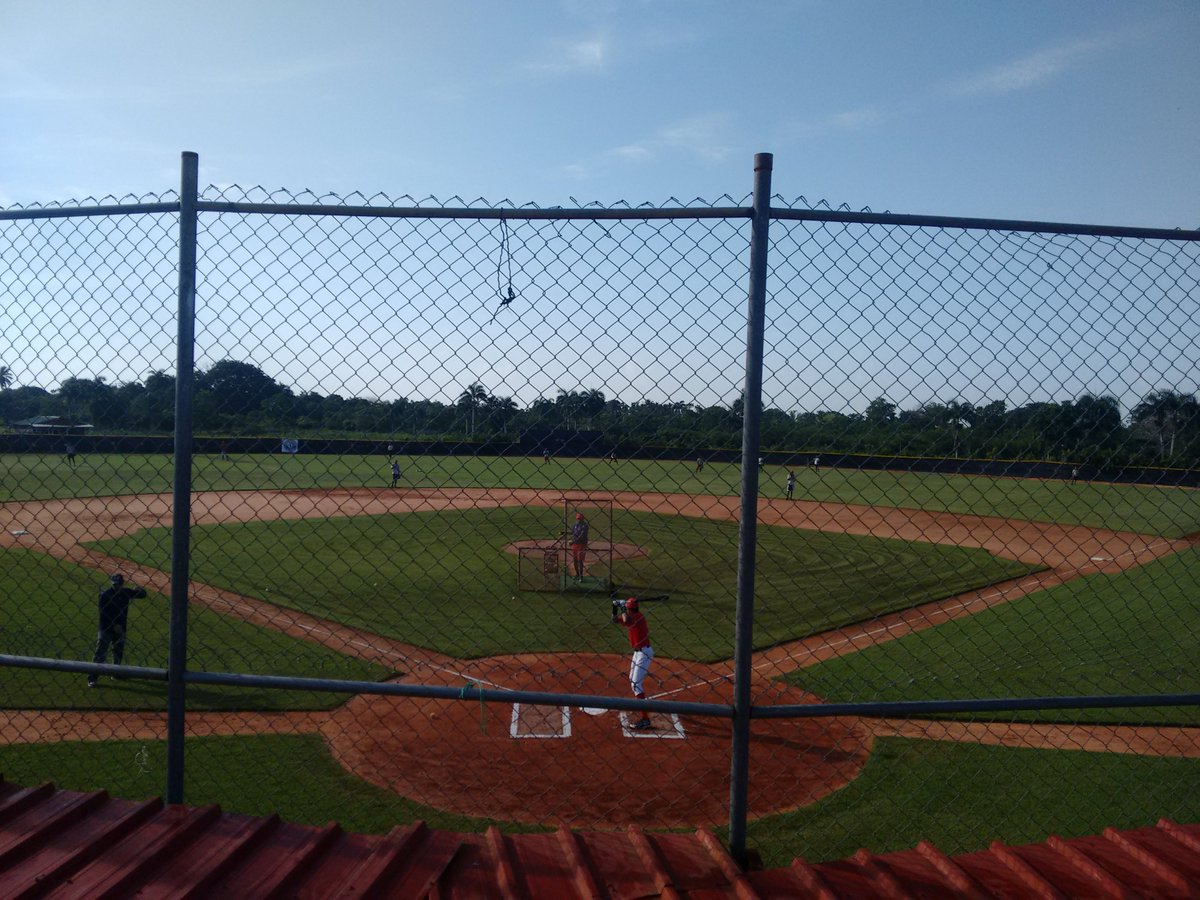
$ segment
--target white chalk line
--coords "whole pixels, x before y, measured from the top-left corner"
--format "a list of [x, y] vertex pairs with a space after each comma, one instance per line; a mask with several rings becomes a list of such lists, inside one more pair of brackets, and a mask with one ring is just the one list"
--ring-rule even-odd
[[709, 686], [714, 684], [731, 682], [733, 676], [729, 675], [723, 675], [708, 679], [703, 679], [683, 686], [678, 688], [649, 695], [648, 699], [659, 699], [672, 696], [698, 687]]
[[[504, 685], [479, 677], [473, 677], [459, 670], [437, 664], [430, 661], [408, 656], [392, 648], [380, 646], [362, 638], [358, 637], [341, 641], [344, 645], [361, 647], [375, 652], [389, 659], [409, 665], [415, 668], [422, 666], [438, 672], [501, 690], [507, 689]], [[308, 625], [293, 621], [293, 625], [308, 634], [334, 639], [339, 637], [338, 633], [319, 625]], [[247, 604], [224, 597], [217, 597], [219, 601], [232, 608], [251, 613], [262, 612]], [[266, 599], [259, 601], [274, 606]]]

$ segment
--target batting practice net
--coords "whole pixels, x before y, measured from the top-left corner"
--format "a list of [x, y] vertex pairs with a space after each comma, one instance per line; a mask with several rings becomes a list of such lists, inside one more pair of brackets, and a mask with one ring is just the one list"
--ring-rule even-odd
[[615, 587], [613, 562], [616, 538], [613, 527], [613, 501], [607, 498], [583, 494], [564, 497], [562, 507], [562, 528], [555, 536], [523, 541], [518, 545], [517, 591], [599, 593], [607, 596]]
[[897, 216], [773, 198], [761, 159], [753, 197], [704, 203], [547, 209], [213, 187], [191, 190], [195, 156], [186, 156], [183, 193], [0, 211], [0, 728], [0, 771], [11, 781], [170, 799], [379, 833], [419, 819], [434, 829], [555, 828], [682, 830], [721, 827], [733, 850], [756, 847], [769, 866], [905, 849], [927, 838], [953, 853], [1200, 817], [1200, 605], [1200, 353], [1200, 232]]

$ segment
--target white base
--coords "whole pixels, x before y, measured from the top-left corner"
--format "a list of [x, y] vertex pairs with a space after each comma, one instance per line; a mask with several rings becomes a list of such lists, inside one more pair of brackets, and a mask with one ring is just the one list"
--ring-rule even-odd
[[571, 720], [569, 707], [558, 708], [561, 716], [561, 724], [551, 730], [554, 718], [554, 710], [543, 707], [529, 707], [536, 712], [531, 716], [535, 723], [531, 731], [523, 721], [521, 714], [521, 704], [515, 703], [512, 708], [510, 727], [510, 737], [518, 739], [528, 738], [541, 739], [562, 739], [571, 737]]
[[624, 737], [663, 739], [686, 739], [686, 734], [684, 728], [677, 714], [672, 713], [667, 715], [655, 713], [651, 715], [652, 727], [647, 729], [635, 729], [631, 726], [641, 718], [638, 714], [623, 711], [619, 714]]

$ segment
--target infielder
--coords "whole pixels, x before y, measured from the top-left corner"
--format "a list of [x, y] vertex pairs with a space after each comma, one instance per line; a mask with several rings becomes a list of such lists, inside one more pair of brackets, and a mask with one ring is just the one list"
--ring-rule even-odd
[[[629, 598], [622, 604], [614, 600], [614, 614], [611, 620], [628, 629], [628, 634], [632, 650], [632, 655], [629, 678], [634, 698], [645, 699], [644, 682], [654, 657], [649, 638], [647, 620], [640, 612], [638, 598]], [[647, 729], [651, 727], [650, 719], [644, 713], [642, 718], [631, 727], [637, 729]]]
[[[136, 598], [143, 598], [147, 596], [145, 589], [131, 585], [127, 586], [122, 575], [118, 573], [111, 576], [110, 586], [101, 591], [99, 597], [99, 626], [95, 653], [93, 659], [93, 663], [104, 663], [111, 646], [113, 665], [122, 665], [126, 640], [127, 620], [130, 601]], [[98, 675], [88, 675], [88, 686], [93, 688], [98, 686]]]

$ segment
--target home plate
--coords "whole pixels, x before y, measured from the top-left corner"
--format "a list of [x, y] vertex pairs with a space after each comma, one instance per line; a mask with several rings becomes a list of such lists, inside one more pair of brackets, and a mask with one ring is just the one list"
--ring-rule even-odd
[[581, 707], [582, 711], [586, 714], [593, 716], [597, 716], [602, 715], [607, 712], [607, 709], [600, 707]]
[[19, 529], [17, 530], [12, 530], [10, 533], [14, 536], [26, 536], [32, 534], [27, 530]]
[[641, 718], [638, 714], [622, 711], [620, 715], [623, 734], [627, 737], [640, 738], [673, 739], [684, 739], [686, 735], [682, 724], [677, 714], [672, 713], [666, 715], [656, 713], [649, 715], [651, 727], [644, 729], [636, 729], [631, 726]]
[[536, 738], [541, 739], [568, 738], [571, 734], [570, 707], [538, 706], [516, 703], [512, 706], [512, 715], [510, 727], [510, 736], [514, 738]]

